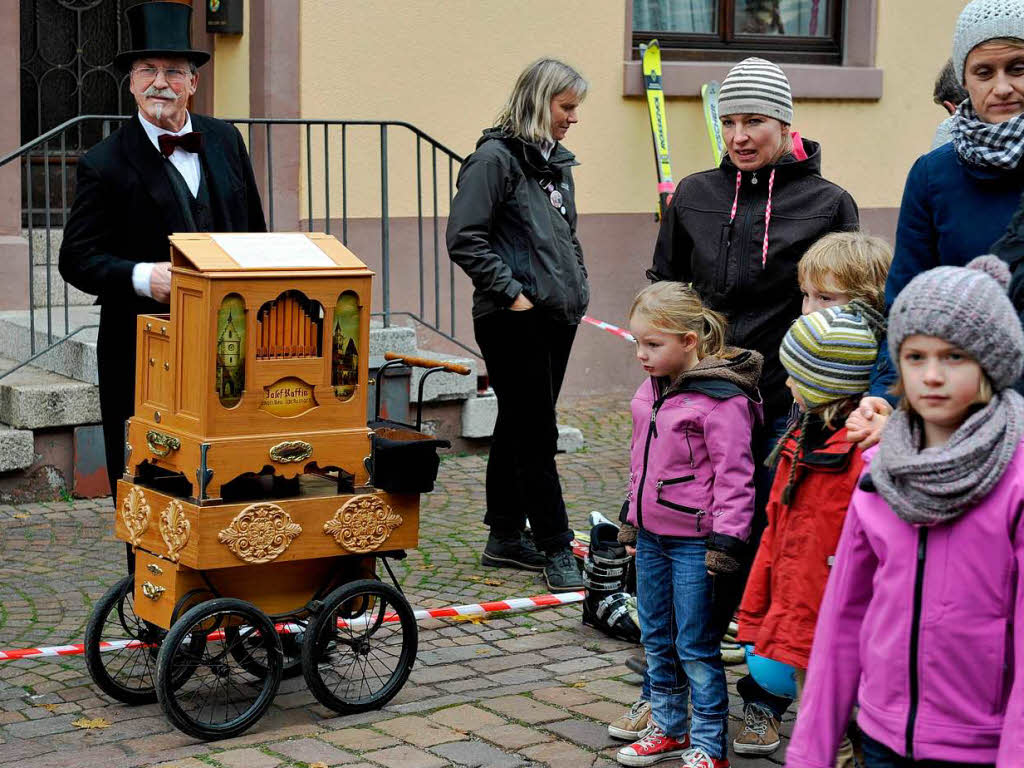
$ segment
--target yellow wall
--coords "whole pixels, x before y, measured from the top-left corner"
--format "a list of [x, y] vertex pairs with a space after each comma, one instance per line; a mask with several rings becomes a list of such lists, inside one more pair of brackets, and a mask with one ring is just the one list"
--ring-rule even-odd
[[214, 115], [221, 118], [245, 118], [250, 116], [249, 27], [249, 3], [244, 3], [243, 8], [244, 19], [243, 26], [243, 35], [216, 35], [214, 54]]
[[[462, 155], [470, 152], [482, 128], [489, 125], [521, 68], [536, 57], [553, 54], [577, 67], [592, 83], [579, 122], [565, 142], [582, 163], [575, 172], [581, 213], [651, 212], [656, 202], [654, 168], [646, 103], [642, 98], [622, 96], [624, 0], [516, 0], [461, 0], [393, 2], [302, 0], [300, 24], [301, 113], [304, 118], [406, 119]], [[934, 128], [944, 115], [931, 101], [933, 79], [950, 52], [953, 24], [964, 0], [880, 0], [876, 65], [884, 69], [884, 95], [880, 101], [797, 101], [794, 126], [805, 136], [823, 142], [824, 174], [849, 190], [863, 208], [898, 206], [906, 171], [918, 155], [928, 150]], [[671, 98], [667, 117], [675, 179], [711, 164], [699, 98]], [[379, 215], [379, 174], [376, 133], [350, 136], [350, 216]], [[415, 177], [406, 176], [414, 145], [392, 130], [391, 214], [414, 215]], [[219, 86], [222, 68], [218, 57], [218, 107], [229, 94]], [[314, 190], [323, 183], [318, 161], [314, 161]], [[447, 194], [447, 177], [441, 172], [441, 199]], [[333, 181], [341, 174], [337, 159], [331, 170]], [[314, 136], [314, 148], [322, 145], [322, 137]]]

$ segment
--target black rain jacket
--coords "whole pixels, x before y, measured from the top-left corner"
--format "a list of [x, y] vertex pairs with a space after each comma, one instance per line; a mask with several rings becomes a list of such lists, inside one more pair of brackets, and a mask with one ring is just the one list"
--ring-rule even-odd
[[[800, 161], [787, 154], [777, 165], [742, 173], [735, 218], [730, 223], [730, 213], [736, 193], [736, 167], [726, 154], [718, 168], [688, 176], [680, 182], [661, 225], [649, 277], [654, 280], [674, 280], [692, 283], [705, 305], [728, 316], [728, 344], [761, 352], [764, 360], [760, 389], [764, 398], [767, 424], [788, 412], [792, 400], [784, 383], [787, 375], [779, 362], [779, 346], [792, 321], [800, 315], [802, 299], [797, 277], [797, 262], [813, 242], [829, 232], [855, 230], [859, 228], [858, 207], [849, 193], [820, 176], [821, 145], [804, 138], [807, 159]], [[761, 266], [769, 178], [773, 166], [775, 171], [766, 263]]]
[[[472, 317], [478, 318], [508, 307], [521, 291], [540, 310], [567, 324], [578, 324], [586, 309], [590, 296], [582, 250], [576, 235], [577, 215], [571, 166], [578, 165], [573, 154], [557, 143], [546, 161], [536, 146], [504, 135], [497, 129], [485, 130], [474, 152], [465, 159], [458, 176], [458, 190], [452, 202], [446, 234], [449, 257], [467, 273], [474, 285]], [[553, 186], [559, 206], [554, 206], [548, 184]]]

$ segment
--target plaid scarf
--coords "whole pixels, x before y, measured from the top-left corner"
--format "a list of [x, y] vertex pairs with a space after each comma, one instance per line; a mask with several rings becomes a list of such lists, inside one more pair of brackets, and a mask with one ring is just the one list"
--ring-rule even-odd
[[951, 127], [952, 142], [959, 157], [966, 162], [977, 166], [998, 168], [1012, 170], [1019, 166], [1024, 155], [1024, 112], [1002, 123], [996, 124], [984, 122], [978, 116], [970, 100], [966, 99], [958, 108], [951, 120]]

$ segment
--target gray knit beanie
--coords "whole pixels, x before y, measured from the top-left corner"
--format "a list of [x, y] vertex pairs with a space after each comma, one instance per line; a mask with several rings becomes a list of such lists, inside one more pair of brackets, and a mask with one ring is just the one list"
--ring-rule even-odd
[[953, 38], [953, 59], [954, 71], [962, 84], [965, 80], [965, 66], [967, 57], [972, 49], [983, 42], [997, 38], [1015, 38], [1024, 39], [1024, 0], [972, 0], [958, 16]]
[[782, 69], [774, 63], [758, 57], [750, 57], [736, 64], [729, 72], [721, 86], [719, 96], [719, 115], [723, 117], [734, 114], [757, 114], [775, 118], [789, 125], [793, 120], [793, 108], [790, 84]]
[[890, 311], [888, 343], [892, 361], [897, 361], [901, 345], [907, 337], [917, 334], [938, 337], [961, 348], [976, 360], [998, 391], [1013, 385], [1020, 375], [1024, 359], [1024, 335], [1018, 315], [1006, 294], [1010, 273], [1007, 265], [995, 255], [985, 255], [974, 259], [965, 267], [938, 267], [919, 274], [899, 293]]

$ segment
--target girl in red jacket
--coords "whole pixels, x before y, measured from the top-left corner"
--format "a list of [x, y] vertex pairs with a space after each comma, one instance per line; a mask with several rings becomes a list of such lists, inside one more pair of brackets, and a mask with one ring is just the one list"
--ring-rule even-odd
[[[780, 347], [780, 359], [789, 376], [786, 381], [801, 412], [768, 460], [777, 468], [766, 512], [768, 519], [739, 610], [739, 642], [754, 644], [757, 654], [795, 666], [799, 693], [808, 664], [816, 620], [849, 501], [862, 470], [861, 450], [846, 439], [845, 418], [857, 405], [860, 394], [866, 390], [885, 324], [879, 312], [858, 300], [845, 306], [826, 308], [797, 319], [789, 329]], [[853, 765], [852, 749], [847, 739], [840, 748], [838, 765]]]

